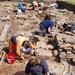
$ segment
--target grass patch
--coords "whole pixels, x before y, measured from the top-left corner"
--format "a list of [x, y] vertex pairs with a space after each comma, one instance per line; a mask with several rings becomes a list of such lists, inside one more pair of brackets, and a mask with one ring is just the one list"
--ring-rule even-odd
[[65, 2], [75, 5], [75, 0], [65, 0]]

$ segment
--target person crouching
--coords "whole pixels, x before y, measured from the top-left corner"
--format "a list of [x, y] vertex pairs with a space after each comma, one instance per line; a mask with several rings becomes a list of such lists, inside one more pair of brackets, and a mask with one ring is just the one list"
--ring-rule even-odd
[[9, 40], [9, 52], [13, 52], [14, 53], [22, 59], [24, 59], [23, 55], [22, 57], [21, 48], [24, 47], [25, 48], [24, 51], [27, 52], [27, 50], [25, 49], [29, 48], [28, 52], [32, 52], [33, 55], [35, 46], [31, 43], [30, 42], [28, 38], [23, 36], [12, 36]]

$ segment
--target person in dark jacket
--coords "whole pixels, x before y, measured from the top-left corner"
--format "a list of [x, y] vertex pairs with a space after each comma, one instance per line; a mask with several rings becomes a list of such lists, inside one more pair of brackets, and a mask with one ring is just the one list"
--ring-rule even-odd
[[27, 64], [25, 68], [25, 75], [29, 75], [27, 74], [31, 73], [31, 75], [51, 75], [53, 74], [49, 73], [48, 65], [44, 58], [36, 56], [35, 56], [31, 57], [31, 58]]
[[40, 29], [44, 31], [46, 31], [46, 33], [51, 33], [51, 30], [56, 28], [54, 27], [56, 26], [54, 22], [51, 20], [50, 19], [50, 15], [47, 15], [47, 13], [44, 19], [40, 24]]

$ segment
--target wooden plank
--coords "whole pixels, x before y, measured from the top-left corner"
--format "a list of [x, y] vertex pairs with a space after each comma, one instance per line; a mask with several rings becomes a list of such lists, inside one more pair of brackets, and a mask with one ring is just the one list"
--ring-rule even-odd
[[3, 61], [5, 56], [5, 52], [4, 51], [0, 51], [1, 54], [2, 52], [0, 63], [0, 67]]
[[5, 25], [0, 37], [0, 41], [4, 41], [6, 36], [6, 34], [8, 30], [8, 29], [10, 26], [9, 25]]

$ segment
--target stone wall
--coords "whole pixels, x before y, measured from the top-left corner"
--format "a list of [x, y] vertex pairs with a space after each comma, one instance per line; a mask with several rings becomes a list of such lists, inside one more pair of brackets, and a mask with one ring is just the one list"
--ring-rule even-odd
[[75, 14], [75, 5], [73, 5], [63, 1], [57, 1], [55, 2], [59, 4], [59, 7], [57, 8], [62, 9], [66, 9], [74, 12]]

